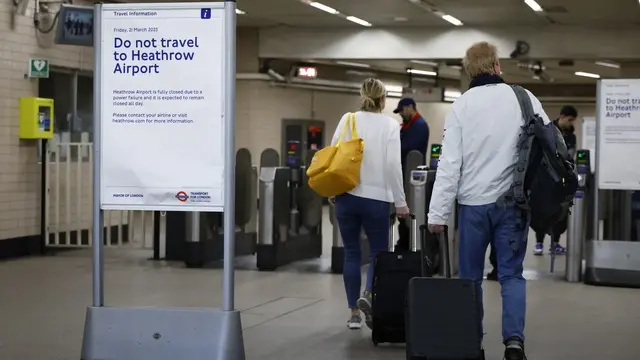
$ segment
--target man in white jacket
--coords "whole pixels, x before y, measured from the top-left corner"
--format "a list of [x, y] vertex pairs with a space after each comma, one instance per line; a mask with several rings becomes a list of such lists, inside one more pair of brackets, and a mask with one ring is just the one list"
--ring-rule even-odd
[[[517, 220], [518, 213], [515, 206], [497, 205], [496, 201], [511, 188], [518, 156], [517, 143], [524, 121], [514, 90], [500, 78], [500, 65], [495, 46], [482, 42], [469, 47], [463, 62], [465, 70], [471, 78], [470, 87], [453, 105], [446, 118], [440, 159], [428, 215], [428, 225], [431, 232], [442, 232], [457, 198], [459, 205], [459, 277], [474, 281], [482, 302], [482, 283], [486, 250], [490, 242], [496, 247], [499, 281], [502, 287], [503, 312], [502, 329], [506, 360], [524, 360], [524, 333], [526, 306], [526, 283], [522, 274], [529, 225]], [[547, 124], [549, 120], [537, 98], [529, 93], [534, 110]], [[514, 248], [512, 239], [518, 245]]]

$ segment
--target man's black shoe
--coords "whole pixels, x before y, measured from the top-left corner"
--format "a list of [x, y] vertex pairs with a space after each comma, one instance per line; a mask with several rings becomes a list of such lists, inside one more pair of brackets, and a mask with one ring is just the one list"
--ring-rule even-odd
[[511, 337], [504, 342], [505, 346], [504, 360], [527, 360], [524, 349], [524, 344], [522, 340], [518, 337]]
[[487, 274], [486, 279], [490, 281], [498, 281], [498, 274], [496, 269], [493, 269], [492, 271]]

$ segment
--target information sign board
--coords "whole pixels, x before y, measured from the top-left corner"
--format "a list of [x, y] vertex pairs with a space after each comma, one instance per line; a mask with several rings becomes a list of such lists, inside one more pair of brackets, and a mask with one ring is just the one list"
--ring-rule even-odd
[[104, 4], [102, 8], [101, 33], [100, 79], [101, 209], [107, 210], [204, 211], [222, 211], [224, 192], [224, 122], [225, 118], [224, 57], [224, 7], [205, 3], [155, 3], [133, 4]]
[[624, 190], [640, 190], [640, 79], [613, 79], [611, 80], [601, 80], [599, 84], [598, 99], [597, 135], [598, 141], [597, 151], [598, 165], [598, 185], [599, 189]]

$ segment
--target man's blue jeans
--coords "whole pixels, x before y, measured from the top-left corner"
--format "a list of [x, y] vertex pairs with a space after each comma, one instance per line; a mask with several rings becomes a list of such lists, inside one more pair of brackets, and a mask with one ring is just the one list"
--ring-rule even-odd
[[355, 309], [357, 300], [360, 296], [361, 288], [362, 251], [360, 243], [361, 231], [364, 230], [369, 242], [370, 252], [370, 262], [365, 289], [371, 292], [373, 280], [373, 266], [375, 257], [381, 252], [389, 248], [390, 214], [390, 203], [356, 196], [349, 194], [344, 194], [336, 197], [335, 202], [335, 211], [344, 247], [344, 259], [343, 276], [349, 308]]
[[[497, 258], [499, 281], [501, 285], [502, 307], [502, 335], [504, 340], [513, 337], [518, 337], [524, 342], [524, 333], [526, 309], [526, 282], [523, 276], [523, 263], [526, 252], [529, 222], [517, 226], [517, 209], [513, 206], [500, 206], [496, 204], [489, 205], [471, 206], [461, 205], [459, 211], [459, 272], [461, 278], [472, 280], [476, 284], [480, 301], [482, 302], [482, 283], [484, 270], [486, 249], [490, 243], [494, 246]], [[512, 247], [510, 240], [516, 240], [517, 250]]]

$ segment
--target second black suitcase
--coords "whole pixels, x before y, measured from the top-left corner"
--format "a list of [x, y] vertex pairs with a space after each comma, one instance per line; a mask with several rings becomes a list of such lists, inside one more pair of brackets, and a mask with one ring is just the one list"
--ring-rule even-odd
[[[481, 310], [475, 285], [471, 280], [457, 279], [451, 279], [451, 270], [450, 266], [445, 269], [446, 278], [432, 278], [418, 277], [411, 279], [408, 286], [406, 324], [407, 342], [406, 351], [408, 360], [424, 359], [429, 360], [484, 360], [484, 351], [482, 347], [482, 337]], [[423, 224], [420, 228], [420, 235], [424, 243], [426, 238], [435, 238], [428, 231], [427, 226]], [[449, 258], [449, 245], [445, 230], [440, 236], [444, 237], [443, 241], [445, 258]], [[451, 263], [445, 260], [445, 264]]]
[[414, 243], [409, 251], [394, 251], [395, 240], [393, 236], [393, 227], [391, 230], [389, 242], [389, 251], [381, 253], [377, 256], [374, 262], [374, 279], [372, 293], [372, 340], [375, 345], [382, 343], [405, 343], [405, 314], [407, 289], [410, 279], [429, 274], [429, 259], [423, 259], [422, 253], [415, 251], [415, 241], [418, 236], [415, 216], [411, 213], [411, 230]]

